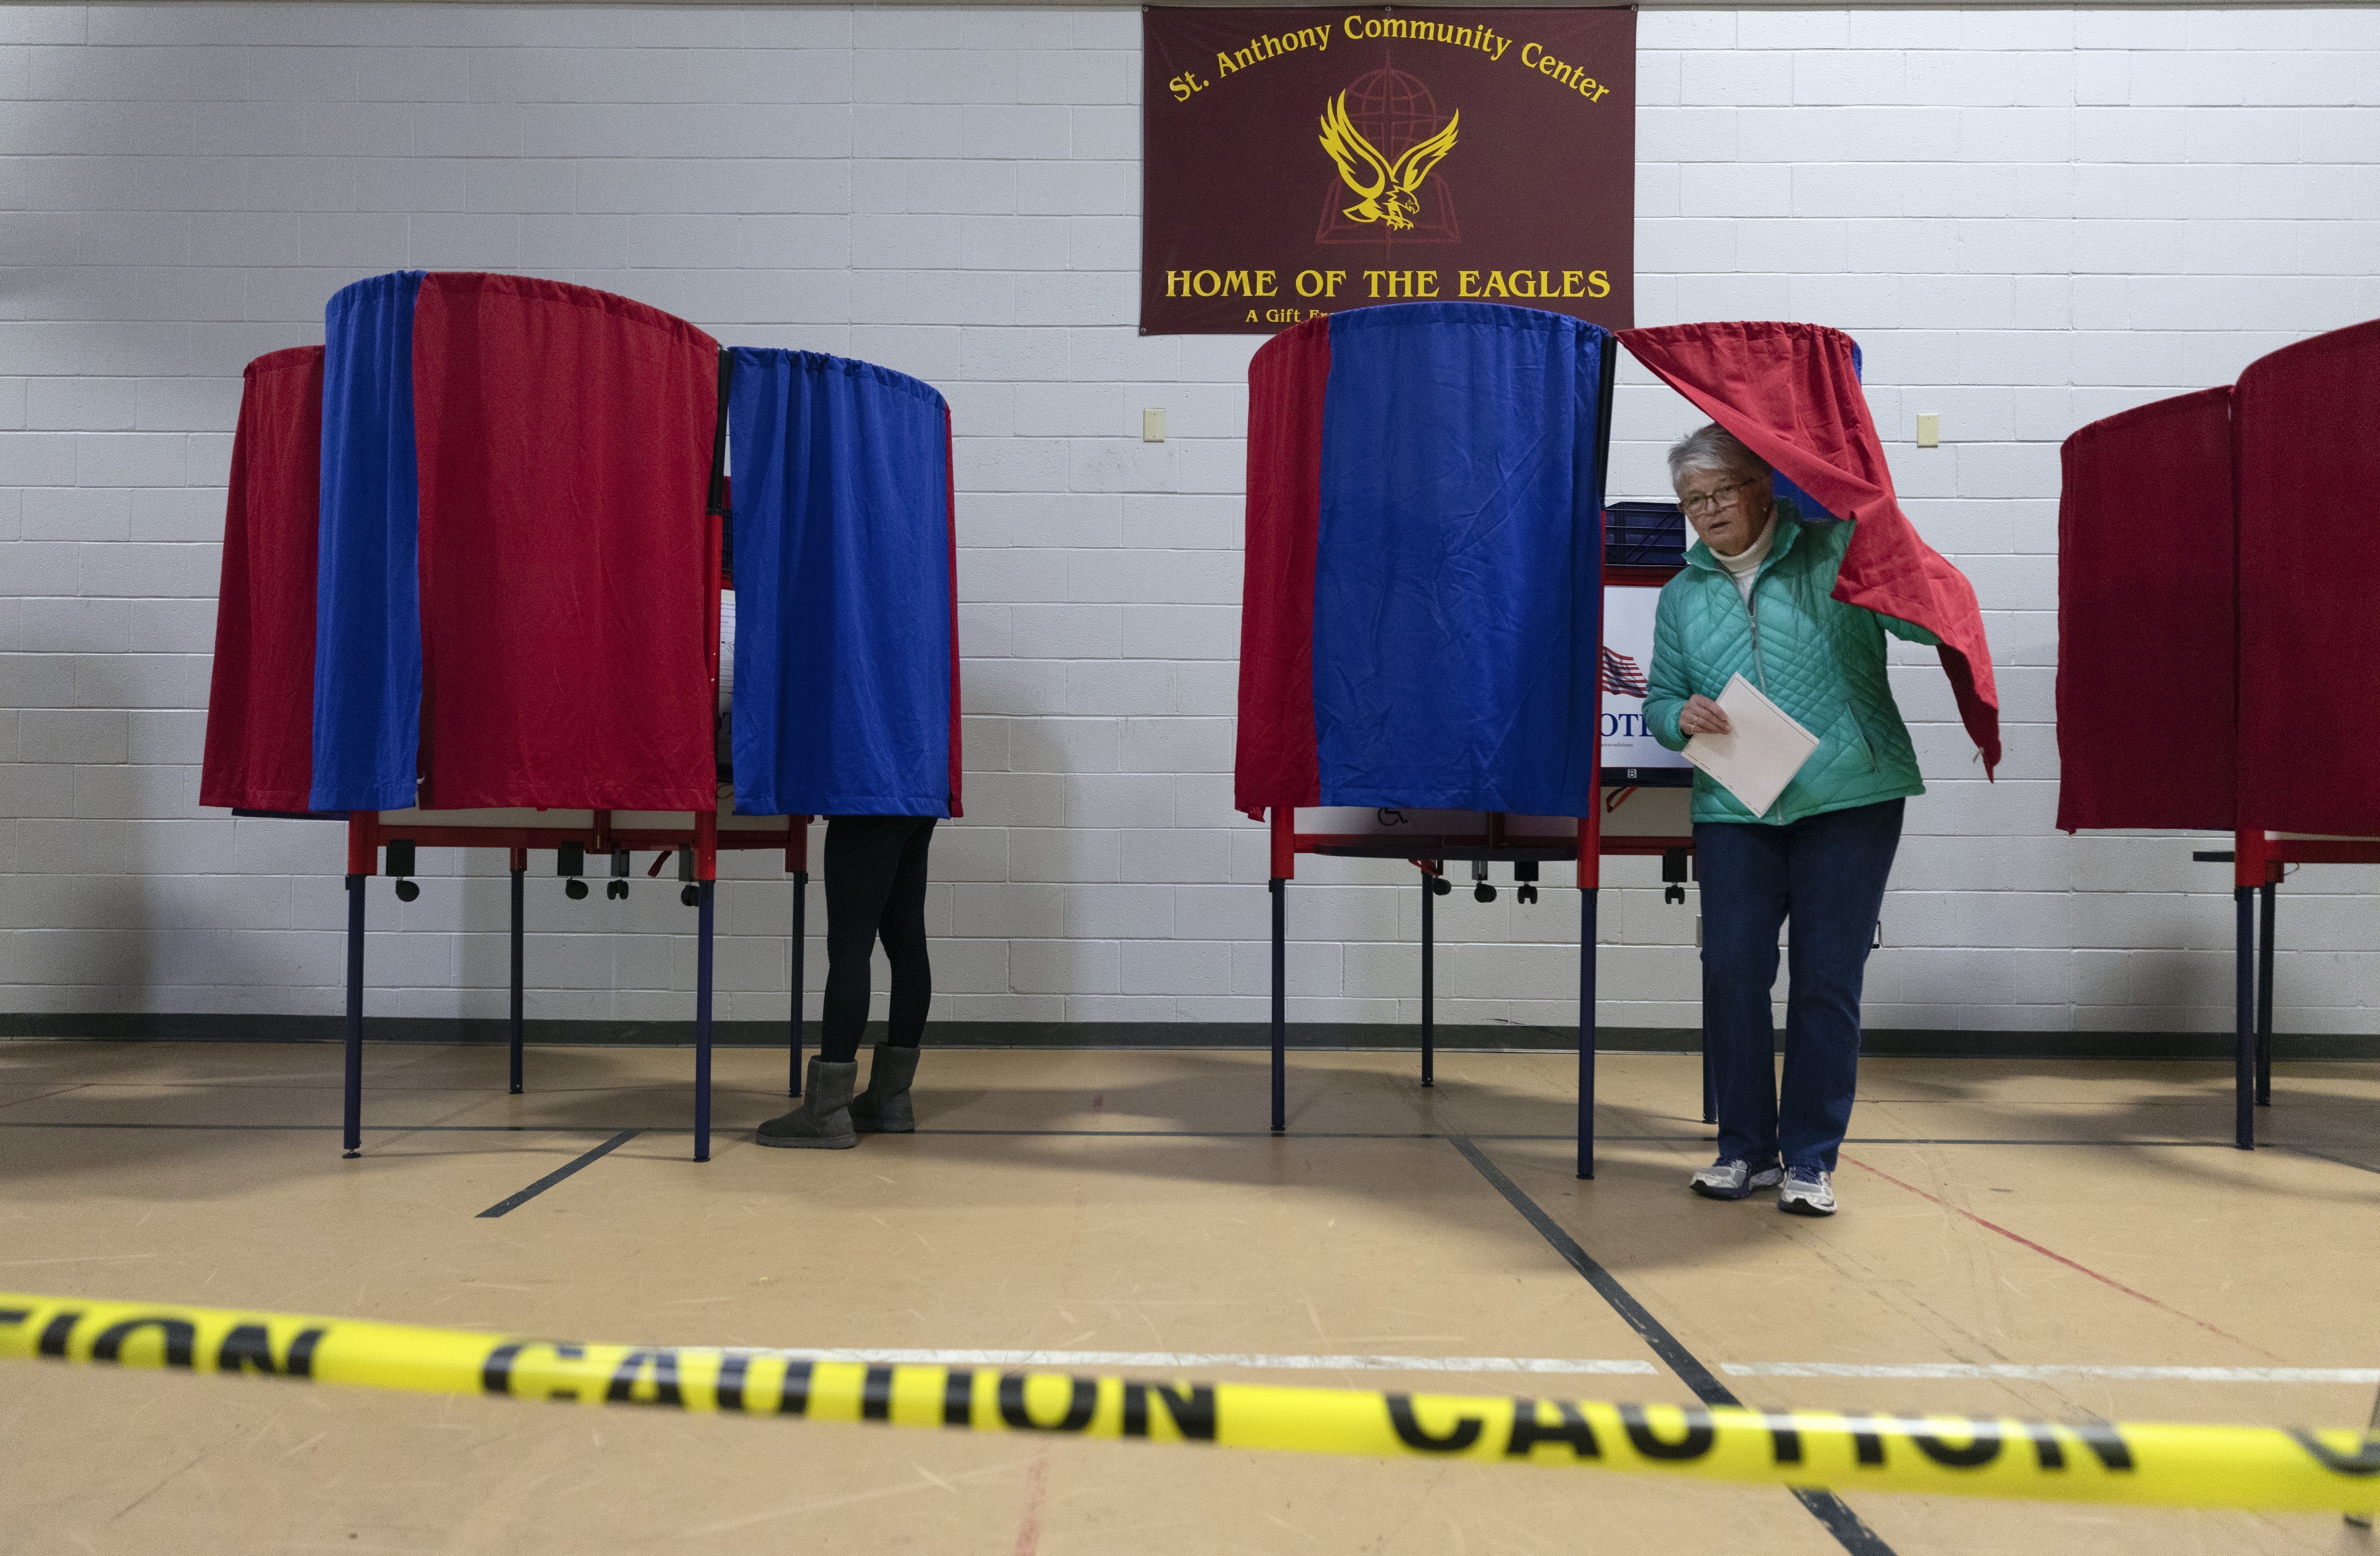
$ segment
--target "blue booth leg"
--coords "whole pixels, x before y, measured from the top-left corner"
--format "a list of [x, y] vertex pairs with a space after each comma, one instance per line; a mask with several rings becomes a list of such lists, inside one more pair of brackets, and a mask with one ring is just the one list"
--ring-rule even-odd
[[518, 1095], [524, 1090], [523, 1062], [525, 983], [525, 867], [510, 869], [509, 1093]]
[[1434, 1088], [1434, 930], [1435, 878], [1425, 872], [1422, 877], [1421, 1029], [1421, 1086]]
[[1274, 877], [1269, 882], [1272, 898], [1271, 916], [1271, 1027], [1272, 1048], [1270, 1129], [1277, 1133], [1285, 1132], [1285, 1063], [1286, 1040], [1285, 993], [1285, 880]]
[[360, 1126], [363, 987], [366, 908], [365, 876], [349, 873], [346, 879], [347, 893], [346, 988], [343, 1133], [344, 1157], [351, 1159], [360, 1155]]
[[694, 1161], [701, 1162], [710, 1161], [715, 881], [698, 881], [698, 911], [696, 1004], [696, 1077]]
[[2254, 1101], [2260, 1106], [2271, 1105], [2271, 1071], [2274, 1033], [2277, 886], [2268, 882], [2260, 889], [2260, 913], [2257, 988], [2257, 1046]]
[[1576, 1175], [1583, 1180], [1594, 1178], [1595, 1134], [1595, 1024], [1597, 1003], [1597, 889], [1588, 888], [1583, 891], [1580, 957], [1580, 994], [1578, 1049], [1579, 1086]]
[[2255, 887], [2235, 886], [2235, 1146], [2243, 1150], [2254, 1148], [2255, 995], [2254, 904]]

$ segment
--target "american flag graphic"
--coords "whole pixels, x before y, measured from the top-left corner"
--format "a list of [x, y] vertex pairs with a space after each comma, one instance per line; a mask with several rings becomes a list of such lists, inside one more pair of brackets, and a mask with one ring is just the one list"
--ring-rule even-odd
[[1615, 695], [1643, 699], [1647, 696], [1648, 688], [1645, 675], [1632, 657], [1616, 651], [1608, 645], [1601, 648], [1601, 687], [1604, 691]]

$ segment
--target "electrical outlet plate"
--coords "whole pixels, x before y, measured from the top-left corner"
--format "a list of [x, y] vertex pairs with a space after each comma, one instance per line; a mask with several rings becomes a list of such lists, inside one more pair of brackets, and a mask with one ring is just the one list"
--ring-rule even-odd
[[1166, 437], [1165, 427], [1166, 411], [1161, 407], [1144, 408], [1142, 438], [1145, 443], [1163, 443]]
[[1916, 445], [1922, 448], [1931, 448], [1939, 446], [1939, 429], [1940, 418], [1938, 413], [1919, 413], [1916, 417], [1916, 426], [1915, 438]]

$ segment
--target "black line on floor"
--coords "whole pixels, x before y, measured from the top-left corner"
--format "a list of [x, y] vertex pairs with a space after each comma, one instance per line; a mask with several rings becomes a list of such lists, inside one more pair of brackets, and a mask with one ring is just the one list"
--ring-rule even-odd
[[[952, 1137], [1052, 1137], [1331, 1139], [1436, 1140], [1446, 1137], [1439, 1132], [1311, 1131], [1281, 1136], [1268, 1130], [1195, 1130], [924, 1128], [915, 1134]], [[1572, 1136], [1512, 1137], [1526, 1139], [1568, 1140]], [[1643, 1137], [1649, 1140], [1667, 1137]]]
[[[119, 1129], [337, 1133], [341, 1124], [225, 1124], [89, 1121], [0, 1121], [0, 1128]], [[488, 1125], [420, 1124], [362, 1125], [362, 1133], [496, 1132], [552, 1134], [574, 1133], [602, 1133], [622, 1127], [615, 1125], [536, 1124]]]
[[1890, 1546], [1834, 1492], [1803, 1488], [1790, 1488], [1792, 1496], [1853, 1556], [1896, 1556]]
[[[1565, 1261], [1579, 1273], [1706, 1405], [1742, 1406], [1741, 1400], [1606, 1269], [1593, 1258], [1566, 1230], [1487, 1157], [1468, 1136], [1448, 1136], [1450, 1142]], [[1890, 1547], [1831, 1491], [1794, 1488], [1791, 1493], [1852, 1556], [1895, 1556]]]
[[[1464, 1138], [1507, 1142], [1574, 1142], [1575, 1135], [1469, 1132], [1460, 1135], [1434, 1132], [1293, 1131], [1281, 1136], [1267, 1130], [1228, 1131], [1168, 1130], [928, 1128], [914, 1132], [920, 1135], [958, 1136], [1083, 1137], [1212, 1138], [1443, 1140]], [[2106, 1139], [2039, 1138], [1847, 1137], [1843, 1144], [1862, 1146], [1965, 1146], [2236, 1149], [2230, 1139], [2109, 1138]], [[1597, 1138], [1603, 1142], [1708, 1144], [1714, 1135], [1622, 1135], [1598, 1131]]]
[[1597, 1292], [1706, 1404], [1733, 1405], [1741, 1403], [1704, 1365], [1568, 1233], [1488, 1159], [1468, 1137], [1450, 1137], [1450, 1142], [1560, 1255]]
[[1842, 1143], [1865, 1146], [1887, 1145], [1932, 1146], [2002, 1146], [2033, 1147], [2071, 1146], [2107, 1148], [2217, 1148], [2235, 1149], [2231, 1140], [2122, 1137], [2100, 1139], [2051, 1138], [1876, 1137], [1848, 1138]]
[[632, 1129], [623, 1131], [558, 1169], [478, 1214], [480, 1219], [501, 1217], [571, 1176], [637, 1137], [642, 1131]]
[[6, 1103], [0, 1103], [0, 1108], [16, 1107], [64, 1095], [68, 1092], [103, 1083], [83, 1081], [60, 1084], [51, 1090], [36, 1092], [32, 1095], [15, 1099]]
[[[1304, 1131], [1280, 1137], [1268, 1130], [1189, 1130], [928, 1128], [915, 1132], [920, 1136], [1115, 1138], [1444, 1140], [1464, 1138], [1507, 1142], [1571, 1142], [1573, 1135], [1475, 1132], [1459, 1137], [1437, 1132]], [[1843, 1143], [1857, 1146], [1907, 1146], [2138, 1148], [2231, 1149], [2229, 1139], [1909, 1137], [1848, 1137]], [[0, 1128], [193, 1130], [334, 1133], [339, 1124], [0, 1120]], [[553, 1134], [593, 1134], [631, 1127], [639, 1132], [685, 1132], [684, 1126], [633, 1126], [556, 1124], [543, 1124], [468, 1125], [419, 1124], [364, 1126], [364, 1133], [496, 1132]], [[1597, 1137], [1607, 1142], [1708, 1144], [1709, 1133], [1623, 1135], [1603, 1132]], [[2269, 1146], [2321, 1155], [2306, 1148], [2269, 1141]]]

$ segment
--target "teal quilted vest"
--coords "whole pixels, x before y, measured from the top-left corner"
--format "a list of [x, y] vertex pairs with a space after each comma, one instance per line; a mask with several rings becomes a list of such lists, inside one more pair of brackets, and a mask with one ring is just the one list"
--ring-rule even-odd
[[1912, 740], [1888, 687], [1884, 634], [1931, 646], [1938, 640], [1921, 627], [1838, 602], [1830, 597], [1853, 526], [1840, 521], [1803, 522], [1791, 502], [1777, 502], [1775, 540], [1755, 579], [1748, 606], [1707, 547], [1697, 541], [1686, 553], [1686, 568], [1661, 589], [1645, 711], [1645, 724], [1662, 745], [1675, 751], [1686, 744], [1677, 720], [1690, 694], [1716, 699], [1739, 672], [1822, 742], [1766, 814], [1755, 817], [1727, 790], [1696, 770], [1692, 809], [1693, 821], [1788, 823], [1818, 814], [1924, 793]]

